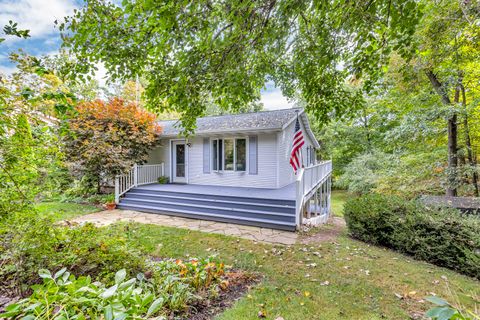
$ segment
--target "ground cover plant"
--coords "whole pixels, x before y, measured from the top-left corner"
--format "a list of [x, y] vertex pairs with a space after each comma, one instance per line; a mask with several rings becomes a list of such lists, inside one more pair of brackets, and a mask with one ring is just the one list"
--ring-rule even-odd
[[43, 279], [43, 283], [34, 285], [32, 294], [26, 298], [7, 306], [4, 313], [0, 317], [8, 319], [12, 318], [33, 319], [141, 319], [157, 317], [170, 317], [176, 314], [181, 317], [192, 305], [199, 304], [201, 300], [206, 300], [217, 297], [220, 291], [229, 289], [229, 277], [225, 277], [225, 266], [210, 259], [192, 259], [183, 261], [175, 260], [149, 261], [149, 273], [138, 273], [132, 278], [127, 278], [127, 272], [124, 268], [115, 273], [114, 281], [110, 281], [110, 285], [97, 281], [93, 281], [90, 276], [81, 276], [77, 278], [64, 268], [53, 274], [48, 270], [42, 268], [39, 272], [39, 276]]
[[408, 201], [400, 197], [372, 194], [350, 200], [345, 204], [344, 215], [350, 233], [353, 237], [372, 244], [385, 246], [413, 256], [413, 257], [455, 270], [473, 277], [480, 278], [480, 219], [474, 216], [462, 215], [458, 210], [435, 207], [429, 207], [417, 201]]

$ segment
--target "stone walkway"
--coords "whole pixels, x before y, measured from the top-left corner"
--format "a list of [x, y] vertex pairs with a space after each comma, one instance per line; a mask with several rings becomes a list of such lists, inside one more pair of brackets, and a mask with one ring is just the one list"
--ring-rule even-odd
[[224, 223], [211, 221], [190, 219], [172, 216], [146, 213], [128, 210], [119, 210], [117, 209], [98, 212], [78, 217], [69, 221], [79, 223], [91, 222], [99, 226], [104, 226], [121, 221], [127, 221], [171, 227], [180, 228], [237, 237], [250, 240], [274, 244], [281, 244], [288, 245], [295, 244], [297, 240], [297, 233], [250, 226], [245, 226], [228, 223]]

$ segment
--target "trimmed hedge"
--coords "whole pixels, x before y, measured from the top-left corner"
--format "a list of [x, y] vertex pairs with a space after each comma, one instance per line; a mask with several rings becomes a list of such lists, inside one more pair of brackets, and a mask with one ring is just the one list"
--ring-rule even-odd
[[372, 194], [347, 201], [344, 207], [344, 216], [351, 236], [360, 240], [377, 245], [385, 246], [413, 256], [414, 258], [424, 260], [442, 267], [446, 267], [467, 275], [480, 279], [480, 221], [478, 217], [462, 215], [459, 211], [452, 209], [425, 206], [418, 201], [409, 201], [397, 196], [388, 196], [376, 194]]

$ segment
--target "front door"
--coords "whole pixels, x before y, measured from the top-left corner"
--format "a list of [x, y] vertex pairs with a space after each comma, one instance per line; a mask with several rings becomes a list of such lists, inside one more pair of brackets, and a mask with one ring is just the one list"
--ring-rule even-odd
[[177, 183], [186, 183], [186, 146], [185, 141], [173, 141], [172, 146], [172, 165], [173, 171], [172, 178], [173, 176], [172, 182]]

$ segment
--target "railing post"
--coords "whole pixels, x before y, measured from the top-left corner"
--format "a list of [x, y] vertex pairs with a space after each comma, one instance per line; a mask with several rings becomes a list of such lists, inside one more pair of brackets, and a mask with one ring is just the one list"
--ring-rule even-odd
[[115, 203], [118, 204], [119, 202], [119, 192], [120, 194], [119, 187], [119, 177], [117, 176], [115, 176]]
[[133, 166], [133, 181], [134, 179], [133, 183], [134, 187], [137, 187], [138, 185], [138, 167], [136, 163]]
[[295, 219], [296, 225], [298, 230], [299, 230], [302, 222], [303, 208], [304, 186], [304, 170], [301, 168], [298, 172], [298, 176], [296, 180], [296, 202]]
[[327, 211], [329, 217], [331, 214], [331, 176], [331, 172], [327, 180]]

